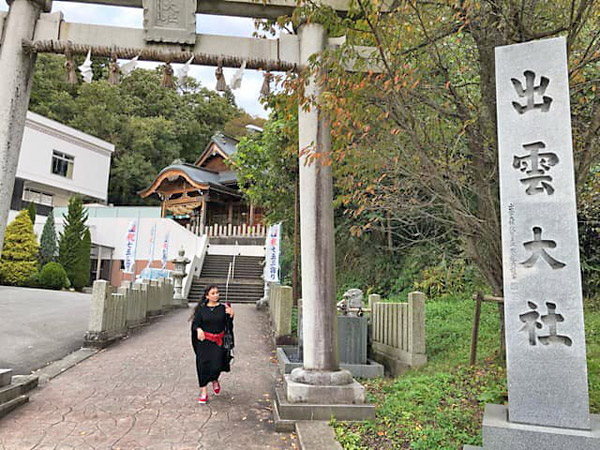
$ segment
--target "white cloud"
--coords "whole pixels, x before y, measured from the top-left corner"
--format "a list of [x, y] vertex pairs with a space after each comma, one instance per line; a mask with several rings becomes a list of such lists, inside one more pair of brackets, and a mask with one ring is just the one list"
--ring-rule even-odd
[[53, 3], [52, 13], [59, 11], [63, 12], [65, 20], [71, 22], [84, 23], [100, 25], [107, 25], [123, 27], [143, 28], [143, 13], [141, 8], [132, 8], [118, 7], [95, 5], [91, 6], [57, 1]]

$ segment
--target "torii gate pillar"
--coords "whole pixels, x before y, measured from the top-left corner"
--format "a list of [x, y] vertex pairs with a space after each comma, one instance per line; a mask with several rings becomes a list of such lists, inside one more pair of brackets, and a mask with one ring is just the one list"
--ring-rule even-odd
[[14, 0], [11, 4], [4, 28], [4, 36], [0, 50], [0, 118], [0, 256], [2, 250], [21, 145], [30, 96], [36, 54], [26, 54], [22, 45], [22, 39], [33, 40], [36, 23], [41, 11], [43, 2], [31, 0]]
[[[286, 376], [286, 388], [287, 400], [292, 403], [338, 404], [364, 403], [364, 388], [353, 379], [349, 371], [340, 369], [339, 362], [336, 309], [335, 302], [335, 275], [332, 168], [326, 163], [331, 149], [330, 127], [317, 105], [312, 104], [309, 110], [299, 107], [300, 189], [300, 218], [301, 234], [304, 348], [303, 353], [303, 367], [293, 370], [291, 374]], [[300, 65], [308, 66], [310, 56], [323, 51], [327, 44], [327, 33], [323, 25], [317, 23], [303, 24], [299, 29]], [[313, 74], [305, 88], [305, 96], [316, 100], [324, 89]], [[310, 160], [316, 152], [320, 157]]]

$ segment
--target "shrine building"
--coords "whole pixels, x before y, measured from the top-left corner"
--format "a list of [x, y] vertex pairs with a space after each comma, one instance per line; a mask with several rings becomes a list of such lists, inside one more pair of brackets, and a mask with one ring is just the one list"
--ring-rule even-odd
[[173, 164], [161, 170], [150, 186], [139, 193], [143, 199], [155, 195], [161, 200], [161, 217], [171, 218], [197, 235], [207, 234], [212, 237], [264, 237], [265, 230], [262, 221], [262, 210], [247, 202], [238, 188], [237, 175], [229, 163], [232, 155], [236, 152], [238, 140], [218, 132], [211, 139], [209, 143], [194, 164], [183, 163]]

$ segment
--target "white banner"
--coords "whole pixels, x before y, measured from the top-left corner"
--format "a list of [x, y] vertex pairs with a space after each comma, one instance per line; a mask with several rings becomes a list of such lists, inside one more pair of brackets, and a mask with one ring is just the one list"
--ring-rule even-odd
[[124, 273], [133, 273], [135, 265], [135, 256], [137, 243], [138, 221], [136, 220], [132, 220], [129, 225], [126, 236], [124, 256]]
[[269, 227], [267, 233], [265, 259], [266, 257], [265, 271], [264, 276], [265, 282], [279, 282], [280, 256], [281, 230], [281, 223], [278, 223]]
[[150, 268], [154, 258], [154, 254], [156, 237], [156, 221], [153, 225], [150, 235], [150, 253], [147, 265], [147, 268]]
[[161, 256], [162, 266], [162, 270], [166, 269], [168, 258], [169, 237], [168, 231], [165, 235], [162, 246]]

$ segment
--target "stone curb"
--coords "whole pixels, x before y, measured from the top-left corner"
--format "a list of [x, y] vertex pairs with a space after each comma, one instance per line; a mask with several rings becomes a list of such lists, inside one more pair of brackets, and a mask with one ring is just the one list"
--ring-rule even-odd
[[101, 349], [85, 348], [81, 348], [59, 360], [53, 362], [46, 366], [35, 371], [34, 374], [39, 377], [39, 386], [43, 386], [49, 382], [52, 379], [68, 370], [81, 362], [98, 353]]
[[335, 435], [333, 430], [326, 421], [296, 421], [296, 432], [298, 437], [299, 445], [301, 450], [342, 450], [341, 444], [335, 439]]

